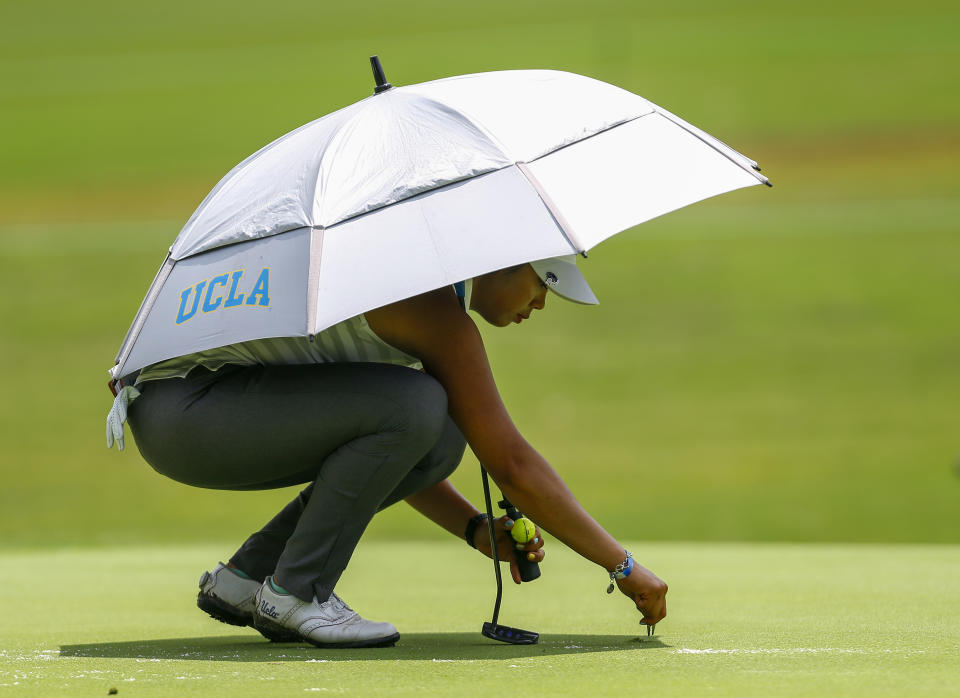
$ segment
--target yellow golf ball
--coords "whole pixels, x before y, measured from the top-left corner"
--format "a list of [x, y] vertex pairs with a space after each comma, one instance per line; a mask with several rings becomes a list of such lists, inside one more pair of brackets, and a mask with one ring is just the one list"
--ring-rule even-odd
[[510, 530], [511, 537], [518, 543], [525, 544], [530, 542], [536, 535], [536, 527], [532, 521], [526, 518], [520, 518], [515, 521], [513, 526]]

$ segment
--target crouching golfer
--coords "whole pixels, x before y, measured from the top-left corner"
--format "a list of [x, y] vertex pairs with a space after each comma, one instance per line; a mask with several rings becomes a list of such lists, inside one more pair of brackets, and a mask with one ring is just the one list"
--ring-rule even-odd
[[[159, 473], [190, 486], [249, 491], [308, 483], [306, 488], [265, 526], [248, 538], [227, 562], [202, 575], [198, 606], [215, 618], [231, 624], [251, 625], [272, 640], [306, 641], [321, 647], [391, 646], [400, 636], [393, 624], [365, 620], [333, 592], [374, 513], [402, 500], [482, 553], [509, 561], [515, 582], [520, 581], [505, 517], [496, 521], [497, 551], [491, 551], [483, 515], [448, 482], [468, 444], [510, 501], [546, 531], [601, 568], [637, 606], [649, 626], [666, 616], [666, 584], [642, 566], [582, 508], [557, 472], [518, 432], [499, 396], [479, 332], [465, 309], [470, 308], [495, 327], [520, 322], [545, 305], [547, 289], [576, 302], [597, 303], [571, 256], [494, 271], [453, 287], [439, 289], [356, 316], [324, 331], [315, 338], [278, 338], [245, 342], [158, 363], [141, 370], [127, 415], [141, 455]], [[122, 433], [122, 409], [116, 402], [108, 420], [108, 445]], [[525, 548], [531, 562], [544, 559], [540, 532]]]

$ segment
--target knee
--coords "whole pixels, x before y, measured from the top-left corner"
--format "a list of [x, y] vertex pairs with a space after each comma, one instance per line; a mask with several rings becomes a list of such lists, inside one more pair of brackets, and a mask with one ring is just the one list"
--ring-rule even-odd
[[461, 462], [466, 446], [466, 441], [456, 424], [447, 416], [445, 420], [445, 426], [440, 436], [427, 455], [417, 467], [425, 472], [426, 486], [431, 486], [445, 480], [454, 472]]
[[394, 408], [390, 417], [392, 430], [406, 433], [412, 438], [423, 441], [425, 448], [430, 448], [442, 437], [448, 420], [447, 413], [447, 395], [441, 384], [434, 378], [421, 372], [407, 369], [408, 373], [404, 376], [402, 389], [393, 396]]
[[466, 440], [462, 433], [450, 417], [446, 415], [444, 432], [437, 444], [437, 448], [441, 465], [438, 469], [441, 476], [438, 481], [447, 478], [455, 471], [462, 459], [466, 448]]

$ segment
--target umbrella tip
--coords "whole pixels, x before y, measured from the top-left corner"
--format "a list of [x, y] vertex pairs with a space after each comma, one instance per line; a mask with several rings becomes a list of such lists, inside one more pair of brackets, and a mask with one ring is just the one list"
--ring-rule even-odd
[[376, 85], [375, 87], [374, 94], [379, 94], [392, 88], [392, 85], [386, 81], [385, 75], [379, 59], [378, 55], [374, 55], [369, 57]]

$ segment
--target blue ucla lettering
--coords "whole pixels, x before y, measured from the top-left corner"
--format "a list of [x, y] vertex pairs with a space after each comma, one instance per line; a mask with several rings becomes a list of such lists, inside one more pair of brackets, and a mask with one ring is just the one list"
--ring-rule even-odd
[[266, 306], [270, 304], [269, 291], [269, 268], [264, 268], [261, 272], [252, 291], [251, 291], [245, 305], [253, 305], [257, 303], [256, 298], [260, 295], [259, 306]]
[[264, 267], [260, 272], [250, 292], [245, 294], [239, 290], [245, 271], [241, 269], [216, 276], [211, 279], [201, 281], [181, 292], [176, 324], [181, 324], [193, 318], [202, 307], [203, 313], [209, 313], [220, 309], [236, 307], [244, 305], [251, 306], [269, 307], [271, 301], [269, 286], [270, 277], [269, 268]]
[[203, 312], [208, 313], [217, 309], [221, 304], [223, 300], [222, 295], [217, 297], [215, 303], [212, 303], [212, 295], [215, 287], [218, 285], [226, 286], [227, 280], [230, 276], [227, 274], [223, 274], [212, 279], [208, 287], [205, 299], [203, 305]]
[[[192, 287], [188, 288], [181, 293], [180, 305], [178, 314], [176, 324], [180, 324], [188, 320], [194, 316], [199, 308], [200, 296], [205, 285], [207, 284], [205, 280]], [[191, 294], [191, 291], [195, 291], [193, 306], [189, 313], [184, 312], [189, 298]]]
[[243, 303], [244, 294], [237, 295], [237, 291], [239, 282], [244, 273], [243, 270], [239, 270], [232, 273], [232, 285], [228, 297], [224, 303], [224, 308], [239, 306]]

